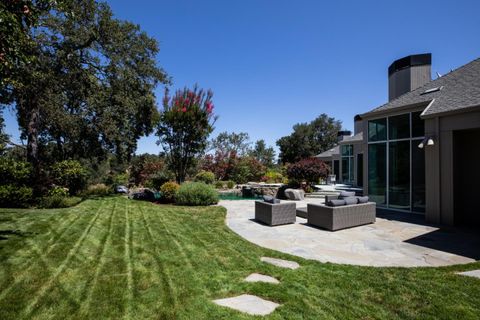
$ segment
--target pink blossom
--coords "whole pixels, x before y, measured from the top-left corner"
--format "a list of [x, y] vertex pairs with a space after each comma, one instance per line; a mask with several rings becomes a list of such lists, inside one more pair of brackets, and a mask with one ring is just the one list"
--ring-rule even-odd
[[185, 108], [184, 106], [181, 110], [182, 112], [186, 112], [187, 110], [186, 106]]

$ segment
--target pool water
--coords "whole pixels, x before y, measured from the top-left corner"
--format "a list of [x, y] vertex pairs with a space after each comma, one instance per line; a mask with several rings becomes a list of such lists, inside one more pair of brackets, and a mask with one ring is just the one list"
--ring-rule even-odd
[[222, 200], [257, 200], [261, 199], [260, 196], [256, 197], [241, 197], [243, 196], [239, 194], [234, 192], [230, 192], [232, 193], [219, 193], [219, 199]]

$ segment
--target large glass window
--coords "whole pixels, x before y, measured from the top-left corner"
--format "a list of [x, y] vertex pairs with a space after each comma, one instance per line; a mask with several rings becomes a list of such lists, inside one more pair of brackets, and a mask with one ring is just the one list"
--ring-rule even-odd
[[421, 112], [415, 112], [413, 113], [412, 114], [412, 137], [423, 137], [425, 133], [424, 124], [424, 120], [420, 118]]
[[420, 111], [396, 116], [373, 120], [368, 122], [368, 181], [369, 197], [379, 205], [385, 205], [392, 208], [417, 212], [425, 212], [425, 161], [424, 150], [417, 147], [422, 140], [424, 133], [424, 122], [420, 117]]
[[369, 121], [368, 124], [368, 141], [383, 141], [387, 140], [387, 119], [385, 118], [381, 118], [383, 119], [378, 119]]
[[389, 194], [389, 206], [393, 208], [406, 210], [410, 209], [410, 143], [409, 139], [404, 141], [389, 142], [389, 158], [388, 162], [389, 168], [389, 186], [388, 190]]
[[425, 159], [424, 148], [422, 149], [418, 148], [418, 144], [423, 140], [412, 140], [411, 148], [412, 152], [412, 211], [419, 212], [425, 212]]
[[346, 183], [350, 183], [354, 181], [354, 164], [353, 149], [353, 145], [343, 145], [341, 146], [342, 164], [342, 181]]
[[389, 135], [388, 139], [391, 140], [410, 138], [410, 114], [404, 114], [399, 116], [389, 117], [388, 120], [388, 127]]
[[387, 184], [386, 177], [386, 171], [387, 165], [386, 156], [386, 143], [378, 143], [374, 144], [370, 144], [368, 147], [368, 186], [369, 196], [371, 200], [375, 202], [379, 205], [386, 205], [386, 188]]

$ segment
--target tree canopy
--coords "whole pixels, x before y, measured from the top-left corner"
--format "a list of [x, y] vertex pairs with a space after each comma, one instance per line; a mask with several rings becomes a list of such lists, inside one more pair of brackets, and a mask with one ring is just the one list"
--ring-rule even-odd
[[[137, 141], [142, 136], [151, 133], [158, 119], [158, 112], [155, 105], [154, 89], [158, 83], [168, 83], [167, 75], [157, 64], [155, 58], [159, 50], [157, 42], [140, 29], [138, 25], [115, 19], [108, 5], [95, 0], [63, 0], [49, 10], [41, 11], [34, 25], [24, 25], [27, 36], [31, 41], [30, 52], [35, 59], [19, 65], [11, 74], [8, 91], [16, 111], [23, 138], [27, 138], [27, 159], [35, 165], [40, 161], [42, 150], [53, 150], [56, 159], [96, 157], [112, 152], [122, 159], [129, 159], [135, 150]], [[9, 99], [4, 95], [2, 102], [6, 103]]]
[[275, 156], [275, 152], [274, 148], [270, 146], [268, 148], [265, 142], [266, 141], [262, 139], [256, 141], [254, 146], [252, 150], [250, 151], [250, 155], [256, 159], [263, 165], [269, 168], [273, 166], [274, 166]]
[[291, 163], [310, 157], [314, 156], [335, 146], [337, 142], [337, 135], [342, 127], [341, 121], [337, 120], [325, 114], [321, 114], [321, 115], [309, 123], [299, 123], [294, 125], [292, 134], [281, 138], [276, 142], [280, 149], [279, 160], [282, 163]]
[[210, 143], [210, 149], [220, 153], [226, 155], [233, 153], [240, 157], [246, 155], [250, 150], [251, 142], [248, 133], [244, 132], [236, 133], [234, 132], [230, 133], [226, 131], [218, 134], [216, 138], [212, 139]]

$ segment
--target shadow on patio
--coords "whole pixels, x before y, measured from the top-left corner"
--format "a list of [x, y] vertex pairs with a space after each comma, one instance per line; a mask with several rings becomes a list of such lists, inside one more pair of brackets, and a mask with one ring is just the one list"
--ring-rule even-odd
[[445, 227], [423, 221], [425, 216], [382, 209], [377, 209], [377, 217], [388, 220], [405, 222], [425, 226], [435, 227], [440, 229], [405, 240], [404, 242], [415, 245], [425, 247], [436, 250], [450, 253], [478, 260], [480, 260], [480, 230], [472, 228]]

